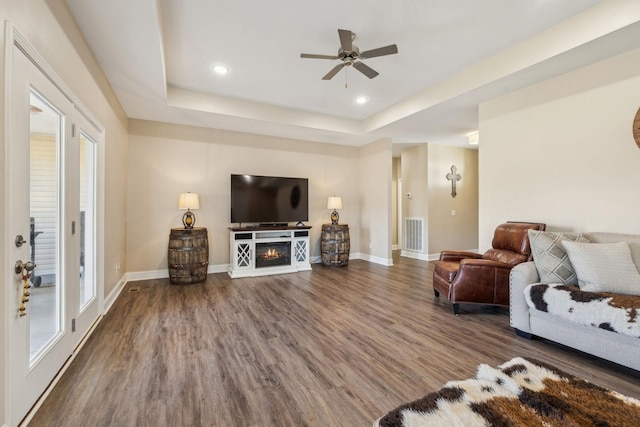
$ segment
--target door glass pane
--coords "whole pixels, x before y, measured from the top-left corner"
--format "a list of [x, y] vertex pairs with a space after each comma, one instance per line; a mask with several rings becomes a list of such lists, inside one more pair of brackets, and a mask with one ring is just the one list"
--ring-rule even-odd
[[36, 265], [31, 278], [32, 285], [28, 311], [30, 346], [30, 362], [36, 360], [61, 331], [61, 304], [62, 290], [60, 272], [59, 218], [60, 209], [59, 184], [59, 162], [63, 123], [63, 116], [39, 94], [32, 90], [30, 94], [30, 222], [30, 242], [31, 258]]
[[80, 243], [80, 274], [79, 307], [80, 313], [95, 297], [96, 293], [95, 286], [96, 286], [94, 264], [95, 255], [94, 248], [94, 217], [95, 150], [96, 142], [83, 132], [80, 132], [80, 225], [79, 229]]

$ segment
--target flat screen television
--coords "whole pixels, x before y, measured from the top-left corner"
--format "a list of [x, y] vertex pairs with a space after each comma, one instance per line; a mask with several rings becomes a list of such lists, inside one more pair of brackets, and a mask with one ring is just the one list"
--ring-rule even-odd
[[258, 223], [263, 225], [272, 224], [287, 224], [291, 222], [308, 221], [308, 178], [295, 178], [231, 174], [231, 223]]

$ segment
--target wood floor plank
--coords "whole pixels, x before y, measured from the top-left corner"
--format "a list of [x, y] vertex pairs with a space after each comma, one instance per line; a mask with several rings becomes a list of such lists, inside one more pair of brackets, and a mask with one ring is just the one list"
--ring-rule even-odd
[[[255, 278], [230, 279], [225, 273], [208, 275], [207, 282], [185, 286], [170, 285], [168, 279], [130, 282], [31, 421], [31, 426], [222, 426], [226, 427], [297, 426], [370, 426], [375, 419], [397, 406], [441, 387], [446, 381], [472, 377], [479, 363], [496, 365], [517, 356], [533, 357], [605, 387], [640, 399], [639, 374], [547, 341], [517, 338], [509, 326], [508, 311], [504, 308], [463, 305], [461, 316], [454, 316], [449, 302], [434, 297], [431, 282], [434, 263], [398, 257], [394, 252], [394, 266], [387, 267], [352, 259], [347, 267], [337, 269], [314, 265], [310, 272]], [[140, 292], [127, 292], [132, 285], [140, 288]]]

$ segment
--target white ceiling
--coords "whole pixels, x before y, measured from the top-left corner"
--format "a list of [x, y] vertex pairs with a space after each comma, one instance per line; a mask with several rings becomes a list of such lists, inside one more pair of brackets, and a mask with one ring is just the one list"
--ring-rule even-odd
[[[317, 2], [294, 0], [134, 0], [66, 0], [129, 117], [321, 142], [360, 146], [387, 136], [396, 144], [428, 142], [467, 146], [466, 134], [478, 128], [478, 103], [639, 46], [640, 36], [638, 1], [620, 0], [325, 0]], [[347, 66], [330, 81], [320, 80], [337, 61], [300, 58], [300, 53], [336, 55], [339, 46], [338, 27], [357, 33], [355, 43], [362, 51], [397, 43], [399, 54], [364, 60], [381, 74], [372, 80]], [[212, 65], [225, 64], [231, 71], [224, 77], [211, 72]], [[363, 107], [353, 101], [362, 94], [371, 100]]]

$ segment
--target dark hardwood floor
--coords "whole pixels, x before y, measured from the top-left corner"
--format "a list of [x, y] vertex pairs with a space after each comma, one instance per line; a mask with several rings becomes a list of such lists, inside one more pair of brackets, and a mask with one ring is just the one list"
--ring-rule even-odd
[[205, 283], [185, 286], [170, 285], [167, 279], [130, 282], [32, 420], [30, 426], [346, 426], [371, 426], [373, 421], [398, 405], [440, 388], [448, 380], [473, 377], [478, 363], [497, 365], [516, 356], [532, 357], [611, 389], [640, 399], [640, 387], [638, 374], [546, 341], [529, 341], [515, 336], [509, 326], [508, 311], [504, 308], [461, 305], [461, 315], [454, 317], [450, 303], [435, 298], [431, 286], [433, 263], [394, 256], [395, 266], [387, 267], [352, 259], [346, 268], [332, 270], [316, 264], [311, 272], [245, 279], [230, 279], [227, 274], [211, 274]]

